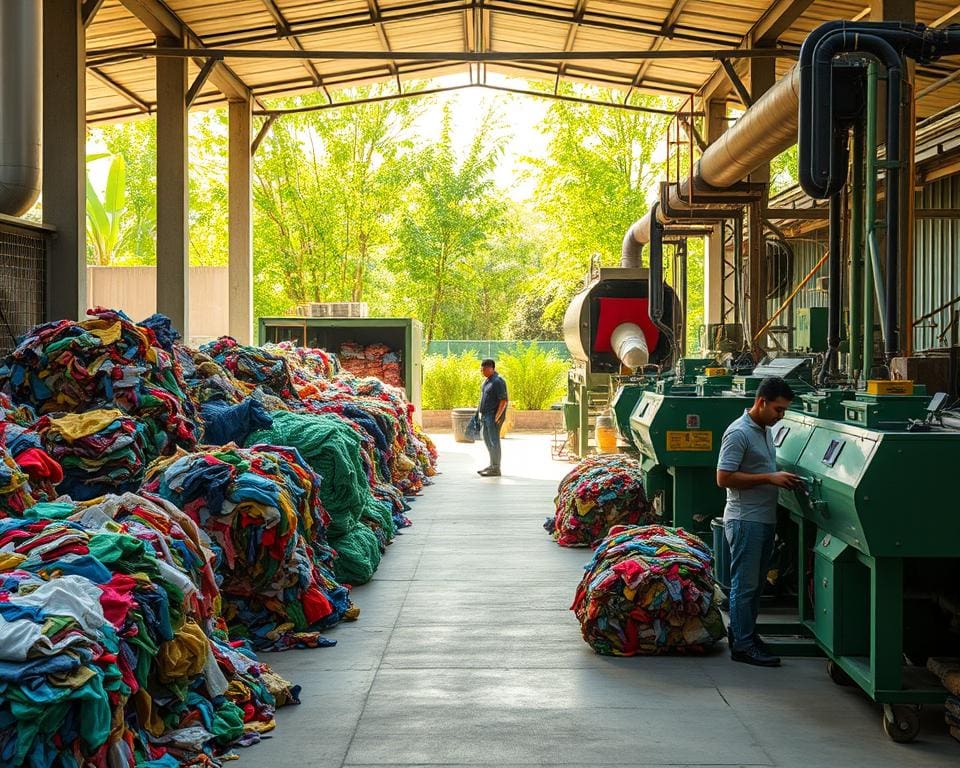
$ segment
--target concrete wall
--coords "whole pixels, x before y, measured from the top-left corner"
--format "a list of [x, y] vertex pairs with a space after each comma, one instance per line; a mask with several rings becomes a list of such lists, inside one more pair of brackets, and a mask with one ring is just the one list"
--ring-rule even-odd
[[[156, 312], [156, 267], [100, 267], [88, 266], [87, 271], [87, 303], [89, 307], [101, 306], [109, 308], [120, 309], [137, 322]], [[226, 267], [190, 267], [190, 311], [189, 320], [191, 332], [189, 343], [195, 346], [228, 333], [228, 279]]]

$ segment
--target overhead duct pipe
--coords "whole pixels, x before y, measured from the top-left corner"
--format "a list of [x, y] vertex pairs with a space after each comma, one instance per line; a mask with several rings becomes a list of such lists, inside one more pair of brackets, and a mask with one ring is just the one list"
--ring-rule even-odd
[[799, 66], [801, 75], [799, 138], [799, 172], [801, 185], [807, 194], [820, 199], [834, 196], [846, 182], [846, 139], [838, 139], [835, 129], [835, 114], [844, 107], [838, 106], [834, 97], [835, 56], [853, 53], [867, 54], [881, 63], [887, 70], [886, 185], [885, 300], [883, 305], [885, 354], [888, 363], [899, 353], [898, 312], [898, 274], [901, 266], [900, 231], [901, 173], [906, 153], [901, 143], [903, 55], [926, 64], [945, 55], [960, 52], [960, 29], [933, 30], [919, 24], [891, 22], [829, 22], [815, 29], [802, 44]]
[[41, 183], [41, 116], [42, 7], [41, 0], [1, 0], [0, 5], [0, 213], [18, 217], [31, 208], [39, 196]]
[[[736, 123], [704, 151], [694, 170], [693, 179], [694, 192], [698, 187], [716, 190], [729, 188], [794, 144], [797, 139], [797, 120], [799, 101], [799, 69], [794, 67], [747, 110]], [[622, 261], [639, 259], [640, 250], [651, 238], [652, 210], [631, 226], [624, 237], [622, 248]], [[691, 195], [689, 179], [685, 179], [671, 189], [670, 206], [683, 207]]]

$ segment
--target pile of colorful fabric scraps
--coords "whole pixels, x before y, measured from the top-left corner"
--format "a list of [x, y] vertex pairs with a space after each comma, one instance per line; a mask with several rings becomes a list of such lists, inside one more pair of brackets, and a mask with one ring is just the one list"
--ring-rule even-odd
[[63, 502], [39, 504], [27, 510], [25, 518], [0, 520], [0, 686], [0, 762], [12, 766], [121, 766], [198, 764], [213, 765], [231, 745], [253, 743], [274, 726], [274, 708], [297, 701], [298, 689], [272, 673], [241, 645], [230, 643], [216, 621], [217, 590], [210, 569], [211, 553], [204, 547], [201, 534], [184, 514], [160, 501], [127, 494], [82, 504]]
[[399, 354], [386, 345], [381, 343], [372, 344], [363, 346], [350, 341], [341, 346], [338, 355], [342, 368], [358, 377], [374, 377], [392, 386], [403, 388], [404, 384]]
[[701, 540], [683, 530], [656, 526], [616, 526], [596, 549], [577, 591], [572, 608], [580, 622], [583, 639], [599, 654], [625, 656], [671, 653], [699, 653], [725, 636], [712, 569], [712, 556]]
[[[7, 410], [0, 405], [4, 420], [0, 420], [0, 444], [15, 464], [29, 478], [29, 486], [23, 489], [34, 501], [45, 501], [55, 498], [57, 493], [54, 487], [64, 479], [63, 470], [60, 464], [52, 458], [42, 446], [40, 437], [32, 426], [36, 420], [29, 406], [24, 406], [19, 409]], [[24, 501], [17, 511], [7, 508], [5, 512], [16, 514], [29, 504]], [[0, 486], [4, 481], [4, 464], [0, 461]], [[30, 413], [30, 417], [26, 419], [21, 418], [25, 411]], [[4, 511], [5, 505], [0, 501], [0, 512]], [[1, 403], [5, 396], [1, 396]]]
[[261, 348], [241, 345], [234, 339], [226, 336], [201, 346], [199, 350], [221, 365], [236, 378], [262, 388], [267, 392], [287, 401], [299, 399], [296, 388], [292, 381], [287, 359], [270, 353]]
[[290, 357], [297, 367], [314, 378], [325, 379], [331, 379], [337, 375], [341, 369], [337, 356], [325, 350], [307, 347], [299, 347], [290, 342], [281, 342], [277, 344], [267, 344], [262, 347], [272, 354]]
[[95, 498], [106, 494], [137, 490], [142, 482], [145, 469], [146, 441], [144, 425], [136, 419], [125, 417], [118, 409], [95, 409], [84, 413], [42, 417], [34, 427], [45, 452], [63, 467], [63, 478], [57, 487], [59, 493], [81, 501]]
[[149, 470], [145, 490], [168, 500], [187, 513], [212, 540], [217, 557], [216, 569], [225, 606], [223, 611], [233, 636], [248, 637], [257, 649], [281, 650], [292, 647], [316, 647], [334, 644], [318, 632], [344, 619], [355, 619], [359, 613], [351, 604], [348, 591], [332, 575], [334, 552], [326, 545], [325, 536], [329, 520], [317, 494], [322, 482], [294, 449], [270, 446], [242, 449], [230, 446], [203, 452], [182, 454], [156, 462]]
[[949, 694], [946, 699], [945, 706], [945, 721], [949, 728], [950, 735], [960, 742], [960, 658], [929, 658], [927, 664], [927, 669], [939, 678]]
[[270, 428], [253, 433], [248, 442], [292, 446], [310, 465], [320, 477], [319, 494], [323, 506], [330, 516], [329, 541], [336, 551], [335, 572], [338, 579], [349, 584], [361, 584], [369, 581], [380, 562], [382, 551], [396, 533], [390, 506], [379, 501], [372, 495], [361, 455], [362, 438], [349, 424], [337, 416], [278, 411], [273, 413], [273, 423]]
[[591, 546], [604, 537], [613, 526], [647, 524], [654, 522], [656, 515], [645, 494], [639, 462], [621, 453], [589, 457], [583, 460], [561, 480], [555, 500], [556, 514], [545, 521], [544, 528], [551, 533], [561, 547]]
[[126, 415], [139, 419], [144, 425], [148, 460], [173, 451], [177, 445], [192, 449], [197, 439], [193, 406], [186, 393], [178, 364], [172, 355], [159, 346], [152, 330], [137, 325], [121, 312], [98, 308], [87, 313], [92, 317], [81, 322], [64, 320], [35, 327], [20, 339], [17, 348], [0, 364], [0, 385], [17, 405], [32, 405], [41, 415], [59, 412], [80, 413], [91, 409], [116, 407]]

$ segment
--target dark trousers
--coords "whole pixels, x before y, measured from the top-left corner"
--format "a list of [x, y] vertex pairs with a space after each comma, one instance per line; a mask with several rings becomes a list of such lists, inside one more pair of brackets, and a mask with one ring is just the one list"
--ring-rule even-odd
[[495, 469], [500, 469], [501, 457], [500, 434], [499, 426], [495, 420], [495, 413], [482, 413], [481, 419], [483, 438], [489, 454], [490, 466]]
[[733, 641], [732, 650], [745, 651], [753, 647], [760, 601], [774, 548], [776, 525], [742, 520], [724, 520], [725, 536], [730, 547], [731, 557], [731, 582], [729, 614]]

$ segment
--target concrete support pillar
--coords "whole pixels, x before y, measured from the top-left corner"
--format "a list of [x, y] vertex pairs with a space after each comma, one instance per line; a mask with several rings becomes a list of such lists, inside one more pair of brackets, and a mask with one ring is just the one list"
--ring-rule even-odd
[[[187, 89], [187, 59], [158, 57], [156, 61], [157, 101], [157, 310], [170, 318], [185, 340], [189, 338], [188, 201], [188, 137], [186, 95]], [[180, 47], [182, 41], [175, 39], [157, 38], [158, 46]]]
[[75, 0], [43, 0], [43, 101], [42, 196], [44, 221], [57, 229], [47, 256], [47, 304], [45, 314], [49, 320], [83, 318], [86, 302], [86, 212], [85, 181], [86, 143], [85, 64], [86, 54], [84, 28], [81, 18], [80, 3]]
[[[705, 240], [704, 257], [704, 325], [715, 325], [722, 322], [723, 271], [722, 267], [724, 256], [723, 243], [721, 229], [719, 224]], [[726, 118], [726, 102], [721, 99], [707, 101], [703, 106], [705, 114], [705, 140], [708, 145], [716, 141], [728, 126]]]
[[229, 144], [228, 155], [229, 177], [229, 260], [228, 265], [229, 293], [228, 332], [242, 344], [249, 344], [253, 342], [252, 323], [253, 298], [252, 239], [252, 215], [251, 174], [252, 159], [251, 144], [251, 99], [229, 102]]

